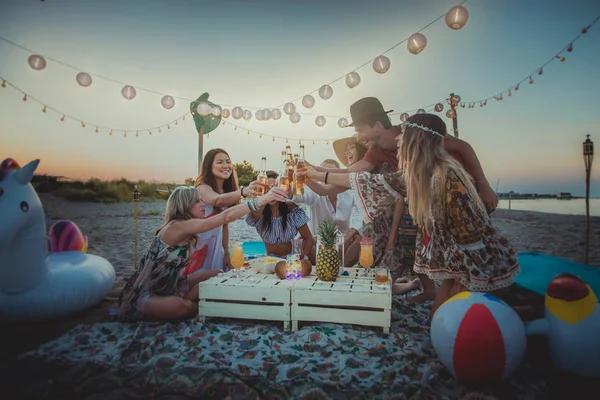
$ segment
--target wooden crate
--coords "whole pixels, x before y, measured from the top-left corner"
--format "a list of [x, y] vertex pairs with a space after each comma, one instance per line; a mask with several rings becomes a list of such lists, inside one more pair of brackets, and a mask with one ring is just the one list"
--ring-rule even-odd
[[384, 333], [389, 333], [391, 322], [391, 303], [392, 299], [391, 286], [391, 277], [388, 270], [388, 284], [384, 287], [378, 286], [374, 281], [373, 271], [369, 271], [371, 275], [367, 277], [361, 276], [365, 273], [363, 268], [344, 268], [350, 276], [339, 276], [335, 282], [328, 282], [320, 281], [315, 275], [298, 280], [292, 288], [291, 312], [292, 330], [298, 330], [298, 321], [308, 321], [342, 323], [381, 327]]
[[252, 270], [243, 272], [242, 278], [232, 278], [230, 273], [222, 274], [200, 283], [199, 292], [199, 318], [202, 323], [208, 317], [218, 317], [277, 321], [282, 321], [284, 331], [290, 330], [290, 314], [291, 288], [295, 282], [291, 281], [281, 280], [274, 274], [259, 274]]

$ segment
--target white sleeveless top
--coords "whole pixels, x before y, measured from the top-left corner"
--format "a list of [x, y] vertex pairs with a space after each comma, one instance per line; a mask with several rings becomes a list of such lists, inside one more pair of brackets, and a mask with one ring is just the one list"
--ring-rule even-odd
[[[192, 259], [190, 263], [194, 266], [194, 270], [190, 273], [192, 274], [203, 271], [219, 269], [223, 269], [224, 250], [222, 242], [223, 242], [223, 227], [220, 226], [211, 230], [198, 235], [198, 243], [192, 250]], [[201, 267], [193, 263], [197, 263], [197, 258], [194, 257], [194, 253], [205, 249], [206, 255], [203, 263]], [[205, 206], [205, 215], [209, 216], [214, 213], [214, 206], [207, 204]]]

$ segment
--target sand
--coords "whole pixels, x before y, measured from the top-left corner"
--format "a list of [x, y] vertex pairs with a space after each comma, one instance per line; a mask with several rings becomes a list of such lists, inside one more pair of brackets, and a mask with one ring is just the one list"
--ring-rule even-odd
[[[91, 323], [105, 319], [108, 315], [108, 309], [114, 305], [127, 277], [131, 274], [134, 266], [134, 232], [133, 203], [102, 204], [96, 203], [72, 203], [49, 194], [40, 194], [45, 209], [47, 228], [54, 222], [64, 219], [72, 220], [88, 238], [89, 246], [88, 252], [105, 258], [113, 264], [117, 274], [115, 287], [102, 303], [90, 310], [70, 317], [52, 321], [29, 324], [11, 324], [5, 327], [4, 333], [15, 340], [4, 341], [12, 344], [0, 352], [0, 359], [18, 354], [53, 339], [79, 323]], [[493, 220], [496, 225], [507, 237], [514, 248], [518, 251], [535, 251], [545, 253], [577, 262], [583, 263], [585, 254], [585, 217], [525, 211], [507, 210], [499, 209], [493, 215]], [[138, 257], [141, 257], [161, 223], [165, 205], [164, 201], [139, 203], [138, 233]], [[589, 264], [600, 267], [600, 217], [593, 217], [592, 224], [590, 246]], [[230, 225], [230, 240], [255, 241], [260, 240], [255, 230], [247, 225], [242, 219]], [[32, 330], [38, 333], [31, 336]]]

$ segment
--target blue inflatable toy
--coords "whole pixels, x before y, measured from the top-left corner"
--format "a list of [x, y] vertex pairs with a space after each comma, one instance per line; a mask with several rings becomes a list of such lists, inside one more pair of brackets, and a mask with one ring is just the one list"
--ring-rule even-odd
[[35, 160], [21, 168], [13, 159], [6, 159], [0, 165], [0, 320], [38, 320], [69, 315], [89, 308], [100, 302], [112, 288], [115, 280], [115, 269], [106, 259], [78, 251], [69, 251], [47, 254], [47, 240], [44, 210], [38, 195], [30, 182], [40, 160]]

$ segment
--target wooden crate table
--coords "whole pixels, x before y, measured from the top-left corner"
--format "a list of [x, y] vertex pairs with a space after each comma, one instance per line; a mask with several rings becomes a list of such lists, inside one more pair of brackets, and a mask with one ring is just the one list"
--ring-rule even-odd
[[242, 278], [233, 278], [230, 273], [222, 274], [200, 283], [199, 292], [199, 318], [201, 322], [205, 322], [206, 317], [216, 317], [263, 320], [278, 321], [282, 322], [284, 331], [290, 330], [290, 309], [291, 293], [290, 289], [296, 281], [280, 280], [275, 274], [259, 274], [253, 270], [242, 272]]
[[307, 321], [340, 323], [382, 327], [384, 333], [389, 333], [391, 322], [391, 306], [392, 302], [391, 285], [391, 277], [388, 270], [388, 284], [383, 287], [379, 286], [375, 283], [372, 269], [368, 277], [362, 276], [365, 270], [361, 268], [344, 268], [350, 274], [346, 276], [339, 276], [335, 282], [328, 282], [320, 281], [315, 275], [313, 267], [313, 275], [298, 280], [292, 288], [291, 305], [291, 312], [292, 330], [298, 330], [298, 321]]

